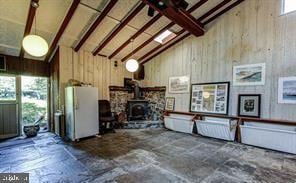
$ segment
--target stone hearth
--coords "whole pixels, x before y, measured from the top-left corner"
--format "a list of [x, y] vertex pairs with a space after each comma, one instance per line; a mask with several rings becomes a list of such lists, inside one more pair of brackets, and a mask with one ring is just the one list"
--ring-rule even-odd
[[[149, 120], [155, 121], [160, 120], [164, 110], [165, 106], [165, 94], [166, 88], [164, 87], [146, 87], [144, 88], [140, 88], [140, 91], [143, 97], [143, 99], [148, 101], [148, 112], [147, 116], [149, 122]], [[109, 86], [110, 94], [111, 111], [114, 112], [118, 113], [122, 112], [126, 113], [126, 109], [128, 100], [132, 100], [133, 96], [134, 96], [133, 89], [125, 88], [126, 87], [113, 86]]]

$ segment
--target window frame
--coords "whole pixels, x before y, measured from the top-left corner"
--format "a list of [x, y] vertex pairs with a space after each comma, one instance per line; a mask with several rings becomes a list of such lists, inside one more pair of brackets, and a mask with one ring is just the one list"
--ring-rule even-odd
[[281, 3], [281, 11], [280, 15], [287, 15], [292, 13], [296, 13], [296, 6], [294, 10], [287, 12], [285, 12], [285, 4], [286, 0], [282, 0]]

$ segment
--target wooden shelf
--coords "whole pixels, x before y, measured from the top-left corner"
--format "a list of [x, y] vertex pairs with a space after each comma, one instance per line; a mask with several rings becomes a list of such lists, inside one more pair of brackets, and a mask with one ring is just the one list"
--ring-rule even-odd
[[242, 124], [245, 122], [251, 122], [266, 123], [273, 124], [290, 125], [296, 125], [296, 121], [292, 121], [277, 119], [269, 119], [259, 118], [243, 117], [227, 115], [212, 114], [200, 113], [185, 112], [179, 111], [165, 111], [164, 115], [169, 116], [169, 114], [177, 114], [194, 116], [195, 118], [200, 117], [211, 117], [224, 118], [233, 120], [237, 120], [241, 122]]

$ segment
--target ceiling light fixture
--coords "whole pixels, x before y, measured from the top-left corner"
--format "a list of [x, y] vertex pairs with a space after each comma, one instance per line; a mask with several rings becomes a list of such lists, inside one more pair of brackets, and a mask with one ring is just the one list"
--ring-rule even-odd
[[36, 26], [37, 13], [37, 9], [39, 6], [39, 4], [33, 1], [32, 0], [31, 6], [35, 8], [36, 8], [35, 25], [35, 34], [30, 34], [24, 37], [23, 42], [22, 40], [22, 45], [25, 51], [29, 54], [36, 57], [41, 57], [47, 54], [48, 50], [48, 45], [44, 38], [40, 37], [42, 36], [37, 35]]
[[[136, 72], [138, 70], [139, 66], [139, 64], [137, 60], [133, 59], [129, 59], [126, 63], [126, 69], [130, 72]], [[133, 42], [134, 40], [133, 39], [131, 40], [132, 44], [132, 54], [133, 52]], [[133, 54], [132, 55], [133, 57]]]

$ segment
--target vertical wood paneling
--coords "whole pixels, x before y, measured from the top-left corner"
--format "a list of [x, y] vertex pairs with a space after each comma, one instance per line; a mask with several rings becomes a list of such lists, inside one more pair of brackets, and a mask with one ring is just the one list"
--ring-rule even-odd
[[[205, 35], [197, 38], [192, 36], [158, 56], [151, 61], [145, 64], [145, 79], [142, 83], [143, 86], [157, 86], [164, 85], [168, 87], [168, 80], [169, 76], [190, 75], [192, 83], [197, 83], [227, 81], [232, 81], [232, 66], [253, 63], [266, 63], [266, 82], [264, 86], [231, 86], [229, 114], [237, 115], [238, 94], [249, 93], [257, 93], [262, 94], [262, 117], [269, 118], [278, 118], [292, 120], [296, 120], [296, 105], [282, 104], [278, 104], [277, 96], [278, 82], [278, 77], [291, 76], [296, 76], [296, 12], [285, 15], [280, 15], [281, 4], [281, 0], [247, 0], [212, 23], [207, 26]], [[176, 110], [188, 111], [189, 107], [190, 94], [171, 94], [167, 92], [165, 96], [172, 96], [176, 98]]]
[[69, 79], [75, 79], [84, 82], [89, 83], [98, 88], [99, 92], [99, 99], [109, 99], [109, 86], [114, 85], [123, 86], [123, 78], [126, 77], [132, 78], [132, 74], [126, 71], [124, 64], [118, 61], [118, 67], [114, 67], [114, 62], [104, 57], [98, 56], [93, 56], [92, 53], [88, 52], [82, 50], [78, 52], [74, 52], [70, 47], [60, 46], [60, 99], [61, 103], [60, 108], [63, 109], [64, 101], [64, 89], [66, 86]]

